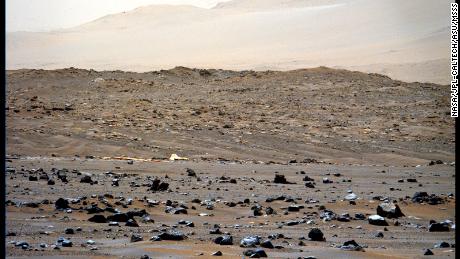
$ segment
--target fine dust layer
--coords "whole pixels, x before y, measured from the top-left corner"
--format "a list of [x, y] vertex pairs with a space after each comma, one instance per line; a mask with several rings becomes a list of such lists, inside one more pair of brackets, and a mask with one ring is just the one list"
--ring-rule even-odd
[[[442, 241], [454, 246], [455, 229], [450, 228], [448, 232], [428, 232], [429, 220], [440, 222], [447, 220], [455, 221], [455, 209], [454, 166], [442, 164], [413, 167], [316, 164], [259, 164], [252, 162], [202, 161], [129, 161], [48, 157], [8, 158], [6, 177], [6, 200], [7, 254], [8, 258], [139, 258], [145, 254], [153, 258], [209, 258], [213, 252], [221, 251], [224, 258], [240, 258], [246, 249], [239, 246], [240, 239], [249, 235], [260, 235], [263, 241], [273, 234], [285, 235], [271, 241], [276, 248], [263, 248], [270, 258], [294, 258], [312, 256], [320, 258], [421, 258], [426, 248], [431, 249], [436, 258], [455, 258], [455, 247], [433, 248]], [[107, 223], [94, 223], [87, 220], [95, 214], [88, 214], [86, 209], [92, 204], [103, 209], [110, 206], [123, 212], [145, 209], [154, 222], [146, 222], [140, 217], [134, 216], [140, 227], [130, 227], [121, 222], [119, 226], [111, 226]], [[379, 198], [396, 201], [405, 216], [396, 219], [386, 218], [389, 227], [370, 225], [367, 220], [354, 219], [356, 213], [361, 213], [366, 217], [375, 213], [380, 202]], [[174, 227], [186, 235], [186, 239], [181, 241], [150, 241], [151, 237]], [[413, 193], [423, 191], [441, 198], [442, 203], [434, 205], [412, 202]], [[217, 223], [221, 232], [233, 235], [233, 245], [223, 246], [213, 243], [214, 239], [223, 234], [210, 234], [210, 230], [215, 228]], [[335, 219], [324, 221], [319, 217], [325, 208], [339, 215], [347, 212], [353, 218], [346, 223]], [[188, 214], [171, 214], [165, 212], [167, 200], [185, 206]], [[168, 191], [153, 192], [148, 185], [155, 177], [169, 184]], [[344, 251], [337, 247], [353, 238], [365, 251]], [[312, 228], [318, 228], [324, 233], [325, 241], [310, 241], [307, 235]], [[72, 211], [56, 210], [55, 203], [60, 198], [69, 199]], [[60, 236], [72, 241], [72, 247], [53, 248]], [[358, 197], [354, 205], [343, 199], [351, 189]], [[275, 174], [284, 175], [289, 184], [273, 183]], [[306, 175], [312, 178], [316, 188], [306, 188], [303, 180]], [[15, 247], [12, 241], [25, 241], [30, 245], [30, 249]], [[258, 204], [262, 207], [262, 216], [255, 216], [251, 208]], [[305, 206], [298, 211], [287, 211], [287, 207], [294, 204]], [[144, 239], [139, 242], [129, 242], [132, 234], [138, 234]], [[194, 203], [194, 198], [213, 204], [213, 209], [207, 209], [206, 204]], [[291, 199], [267, 201], [268, 197], [277, 197], [283, 195]], [[85, 175], [90, 175], [93, 184], [80, 181]], [[193, 227], [177, 223], [181, 220], [193, 221]], [[277, 214], [267, 215], [264, 210], [270, 206]], [[71, 234], [64, 233], [66, 228], [81, 229]], [[97, 214], [108, 216], [115, 214], [106, 210]], [[57, 175], [65, 175], [68, 183], [64, 183]], [[55, 179], [55, 185], [47, 185], [47, 179]], [[112, 186], [114, 178], [119, 179], [119, 186]], [[38, 181], [30, 181], [28, 177], [37, 175]], [[325, 176], [333, 183], [322, 183]], [[188, 174], [187, 168], [192, 169], [196, 174]], [[96, 241], [93, 245], [86, 244], [88, 240]], [[41, 243], [47, 244], [46, 248], [39, 248]], [[380, 231], [384, 237], [375, 237]], [[227, 206], [234, 201], [235, 207]], [[128, 205], [127, 199], [134, 200]], [[32, 202], [38, 206], [28, 206]], [[297, 221], [297, 225], [287, 224]]]

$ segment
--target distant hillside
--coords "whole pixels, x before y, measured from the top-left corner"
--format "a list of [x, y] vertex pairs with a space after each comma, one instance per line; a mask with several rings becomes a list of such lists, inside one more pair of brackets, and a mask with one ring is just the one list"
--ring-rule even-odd
[[207, 68], [242, 69], [262, 70], [267, 69], [285, 70], [321, 66], [343, 68], [367, 72], [378, 72], [399, 80], [429, 82], [449, 84], [449, 35], [449, 0], [438, 1], [424, 0], [417, 1], [325, 0], [263, 0], [248, 1], [237, 0], [223, 3], [210, 10], [189, 6], [178, 6], [158, 5], [142, 7], [129, 12], [106, 16], [74, 28], [46, 33], [7, 33], [6, 38], [6, 63], [8, 69], [31, 68], [53, 69], [73, 66], [81, 68], [105, 70], [116, 69], [141, 72], [183, 66]]

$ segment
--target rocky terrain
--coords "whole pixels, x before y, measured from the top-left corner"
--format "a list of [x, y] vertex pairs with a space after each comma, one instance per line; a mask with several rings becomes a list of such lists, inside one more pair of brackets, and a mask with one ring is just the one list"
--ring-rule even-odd
[[[425, 83], [407, 83], [384, 76], [322, 67], [281, 72], [273, 71], [238, 71], [177, 68], [143, 73], [75, 69], [43, 70], [7, 70], [7, 105], [6, 112], [7, 140], [6, 199], [7, 257], [12, 258], [149, 258], [225, 257], [316, 258], [420, 258], [431, 253], [433, 258], [455, 258], [455, 144], [454, 121], [449, 114], [449, 86]], [[169, 160], [172, 153], [185, 160]]]

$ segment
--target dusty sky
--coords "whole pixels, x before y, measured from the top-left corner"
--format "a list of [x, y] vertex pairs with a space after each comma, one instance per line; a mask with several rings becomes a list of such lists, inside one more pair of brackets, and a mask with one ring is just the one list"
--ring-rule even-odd
[[117, 13], [130, 10], [140, 6], [155, 4], [187, 4], [205, 8], [210, 8], [214, 6], [219, 2], [224, 2], [229, 0], [6, 0], [6, 32], [23, 31], [46, 31], [76, 26], [108, 14]]

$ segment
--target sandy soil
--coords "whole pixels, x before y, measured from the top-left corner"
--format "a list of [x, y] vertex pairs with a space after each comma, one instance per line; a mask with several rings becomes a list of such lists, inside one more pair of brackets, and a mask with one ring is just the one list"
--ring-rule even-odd
[[[71, 69], [53, 70], [11, 70], [7, 72], [7, 146], [6, 199], [15, 203], [7, 206], [7, 230], [17, 235], [6, 237], [8, 258], [140, 258], [144, 253], [154, 258], [206, 258], [219, 249], [226, 258], [240, 258], [246, 249], [238, 246], [242, 237], [255, 234], [266, 240], [270, 234], [281, 233], [286, 237], [271, 240], [281, 248], [264, 249], [270, 258], [294, 258], [312, 256], [319, 258], [423, 258], [424, 249], [430, 248], [437, 258], [455, 258], [455, 247], [432, 248], [442, 240], [454, 245], [454, 228], [447, 232], [428, 232], [429, 221], [455, 220], [454, 122], [449, 116], [449, 87], [444, 85], [395, 81], [385, 76], [325, 68], [306, 69], [282, 72], [269, 71], [265, 72], [191, 69], [179, 66], [175, 69], [144, 73]], [[320, 220], [321, 205], [339, 215], [343, 213], [372, 215], [380, 202], [375, 195], [397, 202], [405, 216], [398, 219], [400, 226], [394, 226], [394, 219], [388, 219], [387, 232], [383, 227], [369, 224], [367, 220], [325, 221]], [[144, 208], [155, 222], [147, 223], [136, 217], [139, 227], [112, 227], [105, 223], [91, 223], [85, 208], [93, 203], [104, 209], [110, 204], [123, 212]], [[188, 236], [184, 241], [149, 241], [150, 237], [174, 226]], [[413, 203], [411, 197], [419, 190], [442, 197], [443, 203], [436, 205]], [[218, 235], [208, 233], [218, 223], [222, 232], [230, 232], [235, 245], [223, 246], [212, 243]], [[71, 213], [55, 210], [54, 202], [59, 198], [87, 197], [73, 204]], [[169, 192], [150, 192], [148, 177], [157, 177], [169, 184]], [[165, 212], [167, 199], [187, 206], [188, 214], [173, 215]], [[352, 238], [364, 247], [365, 252], [344, 251], [337, 247]], [[274, 208], [278, 214], [253, 217], [252, 205]], [[308, 241], [308, 232], [315, 227], [322, 229], [326, 242]], [[56, 250], [51, 247], [60, 236], [71, 239], [73, 246]], [[343, 200], [349, 188], [359, 197], [355, 206]], [[47, 185], [47, 178], [29, 182], [29, 176], [40, 176], [39, 167], [56, 185]], [[214, 210], [208, 210], [192, 199], [214, 200]], [[265, 201], [269, 197], [283, 194], [294, 197], [292, 201]], [[275, 172], [285, 175], [290, 184], [273, 184]], [[16, 247], [10, 242], [23, 240], [31, 244], [31, 251]], [[294, 204], [306, 206], [298, 212], [284, 213], [287, 206]], [[57, 176], [57, 171], [66, 168], [69, 183], [63, 183]], [[167, 161], [172, 153], [187, 157], [190, 161]], [[307, 175], [315, 180], [315, 188], [306, 188], [303, 178]], [[89, 174], [98, 184], [80, 183], [83, 174]], [[132, 233], [139, 233], [145, 241], [130, 243]], [[88, 239], [95, 240], [97, 251], [84, 246]], [[179, 225], [181, 219], [193, 221], [195, 227]], [[74, 234], [64, 234], [68, 227], [82, 229]], [[117, 174], [120, 180], [119, 188], [110, 185]], [[195, 170], [197, 177], [187, 176], [186, 167]], [[149, 207], [145, 199], [160, 201], [158, 205]], [[221, 180], [222, 175], [236, 180], [236, 184]], [[225, 201], [242, 202], [234, 207], [226, 206]], [[295, 226], [285, 225], [290, 220], [303, 221]], [[24, 202], [37, 202], [39, 207], [29, 207]], [[333, 183], [322, 183], [323, 176], [332, 179]], [[132, 205], [121, 206], [129, 198], [133, 199]], [[141, 159], [119, 160], [114, 157], [128, 157]], [[440, 164], [428, 165], [433, 160], [443, 160]], [[385, 235], [382, 239], [374, 236], [379, 231]], [[302, 236], [307, 237], [303, 245], [298, 245]], [[109, 217], [111, 211], [99, 213]], [[40, 243], [49, 245], [42, 249]]]

